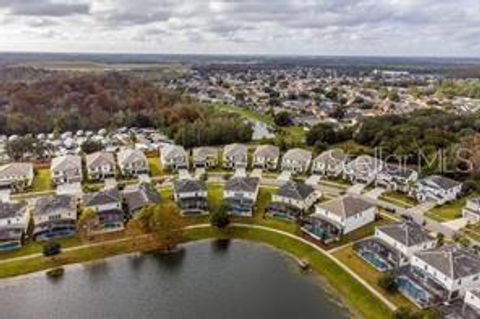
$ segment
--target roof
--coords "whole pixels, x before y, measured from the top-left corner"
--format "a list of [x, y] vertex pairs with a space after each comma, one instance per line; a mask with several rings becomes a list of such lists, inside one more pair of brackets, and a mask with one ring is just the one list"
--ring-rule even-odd
[[186, 151], [185, 150], [182, 146], [174, 145], [168, 145], [164, 147], [163, 147], [161, 151], [164, 158], [184, 158], [188, 156]]
[[336, 165], [338, 165], [342, 163], [347, 159], [347, 156], [342, 149], [333, 149], [332, 150], [328, 150], [322, 153], [318, 156], [316, 157], [314, 161], [324, 163], [329, 166]]
[[218, 155], [218, 149], [213, 147], [199, 147], [193, 149], [193, 155], [194, 159], [204, 159], [208, 157], [217, 157]]
[[110, 165], [115, 166], [115, 160], [113, 154], [108, 152], [97, 152], [92, 154], [88, 154], [86, 157], [86, 161], [87, 167], [91, 168], [94, 167], [98, 167], [106, 165]]
[[309, 151], [298, 148], [296, 148], [288, 151], [287, 151], [283, 157], [284, 160], [289, 159], [287, 160], [296, 161], [303, 161], [305, 162], [311, 160], [313, 154]]
[[55, 196], [42, 197], [38, 199], [35, 203], [33, 211], [33, 216], [43, 215], [47, 215], [51, 213], [55, 213], [61, 211], [76, 211], [76, 201], [74, 196], [66, 195], [53, 195]]
[[53, 158], [51, 164], [51, 170], [60, 171], [62, 171], [74, 169], [78, 169], [80, 170], [82, 165], [81, 162], [81, 157], [76, 155], [63, 155], [65, 156], [61, 156]]
[[242, 144], [234, 143], [235, 144], [230, 144], [225, 146], [224, 151], [224, 156], [229, 157], [247, 156], [248, 151], [248, 147], [246, 145]]
[[278, 197], [279, 196], [290, 198], [297, 200], [304, 200], [310, 196], [311, 194], [315, 192], [315, 189], [311, 186], [304, 183], [299, 183], [290, 181], [281, 186], [277, 193]]
[[392, 238], [406, 246], [410, 247], [435, 240], [432, 236], [419, 225], [415, 223], [411, 222], [406, 222], [402, 223], [395, 223], [379, 226], [378, 229]]
[[198, 192], [205, 191], [208, 189], [207, 188], [204, 182], [198, 180], [192, 179], [180, 179], [174, 183], [174, 189], [175, 193], [183, 193]]
[[32, 170], [33, 172], [33, 165], [30, 163], [9, 163], [11, 164], [7, 164], [0, 167], [0, 178], [4, 177], [13, 176], [24, 176], [28, 175]]
[[363, 155], [358, 157], [349, 163], [348, 163], [347, 167], [357, 173], [364, 174], [368, 174], [374, 172], [378, 172], [383, 166], [383, 162], [380, 160], [374, 157], [367, 155]]
[[253, 177], [233, 177], [226, 182], [225, 189], [226, 191], [241, 192], [250, 192], [252, 193], [256, 191], [258, 187], [259, 183], [259, 178]]
[[388, 175], [401, 178], [408, 178], [413, 175], [416, 171], [412, 169], [405, 166], [406, 165], [401, 165], [385, 164], [383, 167], [381, 172]]
[[102, 205], [112, 203], [117, 203], [121, 201], [121, 195], [117, 188], [113, 187], [103, 191], [92, 193], [88, 193], [83, 196], [84, 204], [85, 207], [88, 207]]
[[118, 161], [120, 165], [124, 165], [128, 163], [140, 161], [147, 161], [147, 159], [145, 155], [142, 151], [134, 149], [124, 149], [120, 151], [119, 150], [117, 157], [118, 157]]
[[128, 207], [129, 212], [136, 211], [138, 209], [151, 204], [158, 204], [162, 201], [160, 195], [154, 187], [150, 184], [146, 183], [142, 183], [134, 188], [126, 189], [123, 193], [126, 202]]
[[16, 217], [22, 217], [26, 212], [27, 203], [19, 203], [1, 202], [0, 200], [0, 219]]
[[330, 201], [323, 203], [319, 204], [317, 207], [321, 208], [329, 212], [339, 216], [343, 218], [347, 218], [358, 214], [375, 206], [375, 205], [359, 197], [354, 196], [350, 195], [346, 195]]
[[457, 187], [461, 185], [461, 183], [449, 178], [439, 175], [433, 175], [427, 177], [420, 181], [421, 184], [426, 185], [445, 190], [448, 190]]
[[474, 275], [480, 274], [480, 257], [474, 253], [456, 244], [453, 244], [447, 245], [441, 247], [415, 253], [415, 256], [420, 259], [446, 276], [452, 279], [457, 279]]
[[279, 147], [271, 145], [261, 145], [256, 148], [254, 155], [256, 157], [275, 158], [278, 158], [280, 155], [280, 151]]

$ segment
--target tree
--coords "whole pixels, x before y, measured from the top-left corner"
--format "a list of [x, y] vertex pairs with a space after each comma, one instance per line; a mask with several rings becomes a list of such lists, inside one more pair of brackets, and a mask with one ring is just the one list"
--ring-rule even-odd
[[336, 134], [334, 129], [331, 124], [327, 124], [321, 123], [323, 124], [318, 124], [313, 127], [307, 134], [306, 139], [307, 144], [312, 146], [321, 143], [329, 145], [336, 143]]
[[82, 143], [81, 148], [81, 149], [84, 153], [89, 154], [97, 152], [103, 150], [103, 146], [101, 142], [92, 140], [93, 139], [89, 139]]
[[88, 209], [84, 209], [80, 215], [78, 223], [79, 228], [83, 238], [86, 238], [91, 230], [94, 228], [98, 219], [98, 214], [96, 210], [89, 208]]
[[55, 242], [49, 241], [43, 245], [43, 254], [45, 257], [49, 257], [57, 255], [61, 253], [61, 246], [60, 244]]
[[274, 120], [275, 124], [281, 127], [289, 126], [293, 124], [290, 114], [287, 112], [280, 112], [274, 116]]
[[378, 285], [387, 292], [391, 294], [393, 294], [397, 292], [398, 291], [398, 287], [396, 281], [395, 282], [395, 277], [392, 273], [388, 272], [388, 273], [383, 274], [381, 278], [378, 279]]
[[228, 209], [226, 205], [222, 205], [213, 211], [210, 218], [210, 222], [212, 226], [222, 229], [226, 228], [230, 223], [230, 217], [228, 213]]
[[161, 250], [170, 251], [174, 249], [177, 245], [183, 241], [183, 222], [178, 209], [173, 203], [165, 206], [155, 205], [150, 205], [141, 209], [137, 217], [145, 231], [152, 234], [156, 243], [160, 248]]

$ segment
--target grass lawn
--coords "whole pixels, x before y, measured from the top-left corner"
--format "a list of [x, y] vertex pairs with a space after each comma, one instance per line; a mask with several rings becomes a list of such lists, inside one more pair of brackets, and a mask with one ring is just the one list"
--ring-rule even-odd
[[[349, 246], [334, 253], [334, 257], [335, 256], [352, 270], [364, 279], [378, 290], [382, 292], [382, 288], [377, 285], [378, 281], [383, 275], [372, 266], [366, 262], [355, 253], [353, 247]], [[400, 293], [391, 295], [392, 294], [385, 293], [384, 295], [392, 302], [397, 305], [409, 307], [416, 310], [416, 306], [409, 301], [402, 295]]]
[[33, 181], [32, 190], [34, 192], [41, 192], [48, 191], [53, 189], [51, 182], [51, 173], [49, 169], [43, 168], [37, 170]]
[[175, 205], [175, 202], [173, 198], [173, 188], [171, 187], [165, 187], [158, 189], [159, 192], [161, 197], [161, 201], [160, 205], [162, 206], [166, 206], [171, 204]]
[[163, 175], [163, 168], [159, 157], [149, 157], [148, 160], [149, 165], [151, 174], [154, 177]]
[[223, 231], [210, 228], [189, 230], [186, 234], [190, 240], [198, 240], [208, 238], [236, 238], [265, 243], [296, 256], [298, 258], [308, 260], [313, 270], [330, 284], [337, 291], [343, 296], [347, 303], [355, 309], [362, 317], [372, 319], [381, 319], [390, 318], [392, 312], [379, 300], [368, 291], [364, 286], [359, 283], [330, 259], [313, 248], [305, 244], [279, 234], [272, 233], [267, 231], [246, 229], [232, 227]]
[[234, 113], [238, 114], [248, 119], [263, 122], [271, 126], [275, 126], [273, 119], [269, 116], [264, 114], [260, 114], [252, 111], [246, 108], [244, 108], [236, 106], [229, 104], [210, 104], [211, 108], [212, 106], [216, 111], [220, 111]]
[[[15, 258], [38, 253], [42, 253], [43, 244], [38, 242], [32, 242], [25, 244], [22, 248], [17, 250], [4, 252], [0, 252], [0, 260], [10, 259], [11, 258]], [[80, 238], [76, 237], [72, 237], [68, 238], [58, 239], [54, 241], [59, 243], [62, 248], [67, 248], [77, 246], [82, 244]]]
[[[289, 126], [291, 127], [284, 127], [280, 129], [284, 134], [285, 140], [287, 143], [294, 144], [301, 144], [305, 143], [305, 140], [307, 132], [305, 131], [303, 127], [293, 126]], [[304, 145], [303, 146], [305, 148], [309, 148]]]
[[468, 198], [477, 197], [480, 195], [477, 193], [472, 193], [472, 194], [442, 206], [436, 207], [427, 212], [426, 215], [440, 222], [454, 220], [462, 217], [462, 210], [464, 207]]
[[391, 192], [386, 192], [379, 197], [379, 199], [388, 202], [398, 205], [404, 208], [410, 208], [415, 206], [419, 203], [418, 202], [417, 200], [405, 194], [400, 192], [390, 191]]
[[222, 206], [223, 202], [223, 198], [224, 186], [223, 184], [209, 184], [208, 187], [208, 200], [211, 212], [217, 209]]
[[477, 224], [470, 224], [468, 225], [464, 228], [462, 230], [466, 235], [477, 241], [480, 241], [480, 223], [475, 223]]

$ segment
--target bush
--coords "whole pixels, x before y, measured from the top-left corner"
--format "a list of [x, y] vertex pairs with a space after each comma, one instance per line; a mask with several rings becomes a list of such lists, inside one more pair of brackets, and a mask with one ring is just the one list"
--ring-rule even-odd
[[217, 228], [223, 229], [227, 227], [230, 223], [230, 217], [227, 211], [227, 207], [224, 205], [212, 212], [212, 213], [210, 217], [210, 221], [211, 225]]
[[47, 242], [43, 247], [43, 255], [46, 257], [54, 256], [60, 254], [61, 252], [61, 246], [59, 243], [53, 242]]
[[387, 292], [391, 294], [393, 294], [398, 292], [398, 287], [393, 274], [391, 273], [385, 273], [378, 281], [378, 285]]

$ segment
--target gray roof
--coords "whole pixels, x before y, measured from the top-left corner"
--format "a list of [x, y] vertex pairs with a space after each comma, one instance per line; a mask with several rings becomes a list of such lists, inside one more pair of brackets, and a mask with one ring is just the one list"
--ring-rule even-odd
[[298, 148], [296, 148], [288, 151], [287, 151], [283, 157], [284, 160], [298, 161], [302, 162], [301, 161], [305, 162], [310, 161], [312, 157], [312, 153], [309, 151]]
[[318, 156], [316, 157], [314, 161], [316, 162], [325, 163], [325, 164], [330, 166], [334, 165], [338, 165], [342, 163], [347, 159], [347, 156], [342, 149], [333, 149], [332, 150], [328, 150], [322, 153]]
[[427, 177], [420, 181], [422, 184], [440, 188], [441, 189], [448, 190], [457, 187], [461, 185], [461, 183], [449, 178], [439, 175], [433, 175]]
[[317, 206], [324, 209], [329, 212], [344, 218], [347, 218], [358, 214], [375, 206], [374, 204], [359, 197], [354, 196], [350, 195], [346, 195], [330, 201], [322, 203]]
[[13, 176], [25, 176], [29, 174], [33, 169], [33, 165], [30, 163], [9, 163], [11, 164], [7, 164], [0, 167], [0, 178], [4, 177]]
[[215, 159], [218, 155], [219, 150], [217, 148], [211, 147], [197, 147], [199, 148], [194, 148], [192, 152], [193, 154], [193, 158], [196, 160], [203, 160], [209, 157], [215, 157]]
[[251, 177], [233, 177], [226, 182], [225, 189], [226, 191], [241, 192], [252, 192], [252, 193], [256, 191], [259, 184], [259, 178]]
[[146, 156], [145, 155], [142, 151], [133, 149], [124, 149], [120, 151], [119, 151], [117, 155], [119, 164], [121, 165], [125, 165], [125, 164], [139, 161], [146, 162], [147, 160]]
[[403, 223], [395, 223], [379, 226], [378, 229], [392, 238], [399, 242], [408, 247], [415, 246], [423, 243], [428, 242], [435, 240], [432, 236], [419, 225], [415, 223], [411, 222], [405, 222]]
[[57, 171], [62, 171], [74, 169], [79, 169], [80, 171], [82, 166], [81, 161], [81, 157], [76, 155], [67, 155], [58, 157], [52, 159], [51, 168], [52, 170]]
[[92, 154], [88, 154], [86, 157], [86, 163], [88, 168], [93, 168], [102, 166], [107, 165], [115, 166], [115, 160], [113, 154], [108, 152], [97, 152]]
[[44, 215], [56, 212], [57, 211], [76, 211], [76, 201], [74, 196], [66, 195], [53, 195], [55, 196], [43, 197], [39, 198], [35, 203], [33, 211], [33, 215]]
[[92, 193], [88, 193], [83, 196], [84, 204], [85, 207], [88, 207], [102, 205], [112, 203], [116, 203], [121, 202], [121, 195], [117, 188], [113, 187], [103, 191]]
[[224, 156], [229, 157], [234, 157], [247, 156], [248, 152], [248, 148], [246, 145], [242, 144], [234, 143], [235, 144], [226, 145], [224, 149]]
[[175, 193], [183, 193], [198, 192], [205, 191], [208, 189], [203, 181], [201, 181], [193, 179], [180, 179], [174, 183], [174, 189]]
[[381, 172], [388, 175], [401, 178], [409, 178], [412, 174], [416, 173], [414, 172], [416, 171], [403, 165], [399, 165], [388, 164], [384, 165]]
[[26, 212], [27, 203], [19, 203], [1, 202], [0, 200], [0, 219], [16, 217], [22, 217]]
[[290, 181], [281, 186], [277, 193], [277, 195], [284, 197], [291, 198], [297, 200], [304, 200], [310, 196], [311, 194], [315, 192], [315, 189], [311, 186], [304, 183], [299, 183], [291, 181]]
[[180, 158], [184, 159], [184, 158], [188, 157], [188, 155], [184, 148], [182, 146], [174, 145], [167, 145], [161, 149], [162, 154], [164, 158], [174, 158], [172, 159]]
[[278, 158], [280, 154], [280, 150], [279, 147], [271, 145], [261, 145], [256, 148], [254, 155], [255, 157], [274, 158], [272, 159]]
[[134, 188], [126, 189], [123, 193], [123, 195], [127, 204], [129, 212], [133, 212], [142, 207], [153, 204], [158, 204], [162, 201], [160, 195], [156, 189], [150, 184], [146, 183], [143, 183], [138, 186]]
[[480, 257], [472, 252], [459, 245], [453, 244], [419, 252], [414, 255], [449, 278], [453, 279], [457, 279], [474, 275], [480, 274]]
[[374, 157], [367, 155], [363, 155], [358, 157], [352, 161], [347, 165], [349, 169], [353, 170], [356, 173], [363, 174], [367, 174], [376, 172], [383, 168], [383, 162], [380, 160]]

